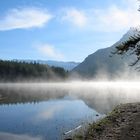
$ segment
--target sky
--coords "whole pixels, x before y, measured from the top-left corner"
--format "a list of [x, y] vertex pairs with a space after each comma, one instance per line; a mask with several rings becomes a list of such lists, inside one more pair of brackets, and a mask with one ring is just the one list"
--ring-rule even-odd
[[115, 43], [132, 27], [138, 26], [140, 22], [140, 14], [138, 11], [139, 4], [137, 0], [96, 0], [1, 0], [0, 3], [0, 59], [8, 60], [15, 59], [22, 59], [45, 60], [72, 61], [81, 62], [89, 55], [93, 53], [99, 49], [109, 47]]

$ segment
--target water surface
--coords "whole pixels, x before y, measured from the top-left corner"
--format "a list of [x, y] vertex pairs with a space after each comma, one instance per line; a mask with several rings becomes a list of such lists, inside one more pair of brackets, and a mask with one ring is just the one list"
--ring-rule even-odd
[[[56, 140], [60, 140], [65, 138], [66, 137], [64, 133], [79, 126], [95, 120], [99, 118], [100, 117], [95, 115], [99, 113], [87, 106], [83, 101], [79, 99], [75, 99], [68, 96], [59, 96], [58, 98], [54, 98], [54, 91], [44, 92], [46, 90], [39, 88], [38, 88], [37, 92], [33, 92], [34, 90], [29, 89], [25, 88], [21, 89], [22, 88], [16, 88], [16, 89], [12, 87], [13, 88], [1, 88], [0, 115], [0, 139], [3, 140]], [[49, 96], [52, 94], [52, 97]], [[63, 91], [58, 91], [61, 92]], [[60, 93], [63, 94], [65, 93]]]
[[54, 140], [60, 140], [64, 138], [64, 133], [79, 126], [79, 125], [83, 125], [88, 122], [92, 122], [96, 120], [113, 109], [117, 105], [121, 103], [136, 102], [140, 102], [140, 89], [139, 82], [107, 82], [76, 82], [54, 83], [1, 83], [0, 86], [0, 139], [3, 140]]

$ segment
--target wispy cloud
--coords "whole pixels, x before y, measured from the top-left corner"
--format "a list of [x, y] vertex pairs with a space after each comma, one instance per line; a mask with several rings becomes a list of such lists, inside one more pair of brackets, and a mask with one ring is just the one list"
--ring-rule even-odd
[[93, 27], [94, 30], [107, 31], [119, 31], [125, 29], [127, 29], [134, 26], [138, 26], [140, 23], [140, 14], [137, 10], [137, 7], [136, 9], [130, 8], [122, 9], [115, 5], [113, 5], [111, 6], [106, 9], [98, 9], [94, 10], [92, 16], [93, 14], [93, 18], [90, 18], [90, 23], [92, 23]]
[[36, 47], [39, 52], [40, 53], [44, 56], [52, 58], [59, 59], [63, 58], [63, 54], [56, 49], [53, 45], [47, 44], [41, 44]]
[[[62, 14], [61, 15], [61, 21], [71, 23], [71, 24], [82, 28], [83, 29], [91, 30], [95, 31], [99, 31], [110, 32], [119, 31], [130, 28], [131, 27], [136, 26], [140, 24], [140, 12], [138, 12], [138, 5], [136, 1], [137, 0], [123, 0], [122, 4], [123, 6], [114, 5], [110, 5], [106, 8], [102, 9], [80, 9], [80, 10], [76, 8], [67, 8], [62, 11], [66, 14]], [[65, 10], [65, 12], [63, 11]]]
[[24, 8], [12, 9], [8, 12], [7, 12], [5, 16], [1, 17], [0, 24], [0, 31], [10, 30], [17, 29], [25, 29], [35, 27], [41, 27], [45, 25], [53, 16], [46, 11], [41, 9], [32, 7], [31, 8], [27, 7], [29, 8]]
[[61, 20], [64, 21], [70, 22], [71, 23], [77, 26], [78, 27], [84, 27], [85, 26], [87, 22], [87, 18], [84, 13], [84, 12], [81, 11], [77, 9], [73, 8], [65, 8], [67, 9], [63, 9], [62, 12]]

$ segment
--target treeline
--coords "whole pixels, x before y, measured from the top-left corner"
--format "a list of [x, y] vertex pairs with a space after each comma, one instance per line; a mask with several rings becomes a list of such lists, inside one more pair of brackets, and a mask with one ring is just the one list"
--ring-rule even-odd
[[0, 81], [15, 81], [32, 80], [48, 80], [65, 79], [67, 77], [68, 73], [68, 72], [63, 69], [64, 68], [56, 67], [50, 67], [47, 65], [40, 64], [35, 62], [31, 63], [24, 62], [8, 61], [0, 60]]

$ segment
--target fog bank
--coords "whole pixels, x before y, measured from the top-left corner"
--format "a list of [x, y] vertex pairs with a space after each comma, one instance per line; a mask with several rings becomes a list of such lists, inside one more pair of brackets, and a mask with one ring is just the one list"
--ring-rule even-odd
[[106, 113], [112, 110], [113, 107], [121, 103], [140, 102], [140, 82], [136, 81], [132, 82], [122, 81], [114, 81], [116, 82], [110, 81], [96, 81], [98, 82], [92, 81], [89, 82], [85, 81], [70, 81], [72, 82], [50, 83], [6, 83], [8, 84], [2, 83], [0, 85], [0, 99], [1, 97], [0, 103], [3, 104], [8, 102], [9, 103], [14, 103], [38, 101], [44, 100], [57, 99], [61, 99], [65, 98], [66, 99], [70, 99], [74, 100], [75, 99], [79, 99], [83, 100], [86, 104], [101, 113]]

